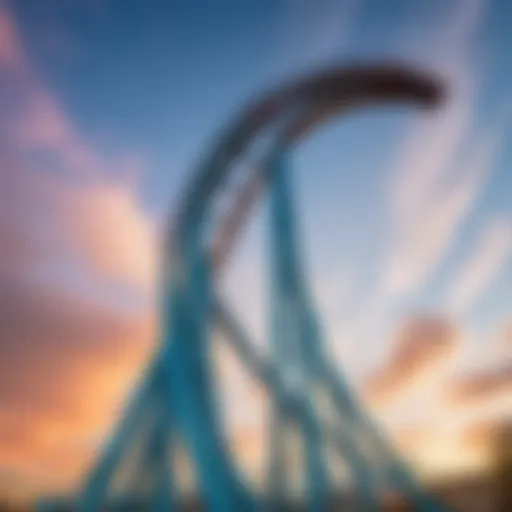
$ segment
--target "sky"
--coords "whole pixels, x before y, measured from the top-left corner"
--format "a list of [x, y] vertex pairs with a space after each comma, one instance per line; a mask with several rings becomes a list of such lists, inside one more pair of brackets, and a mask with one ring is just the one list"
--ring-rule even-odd
[[[214, 140], [215, 132], [249, 100], [281, 82], [326, 66], [386, 60], [405, 62], [433, 72], [447, 84], [448, 95], [443, 107], [429, 113], [407, 108], [378, 108], [321, 127], [293, 153], [293, 172], [305, 264], [320, 312], [328, 349], [392, 439], [419, 470], [433, 475], [475, 467], [485, 461], [492, 431], [512, 410], [512, 88], [512, 62], [508, 57], [512, 4], [504, 0], [271, 0], [165, 1], [97, 0], [0, 0], [0, 488], [21, 494], [74, 487], [93, 458], [95, 449], [112, 427], [123, 399], [158, 340], [158, 267], [165, 224], [204, 148]], [[264, 346], [266, 305], [266, 209], [262, 200], [220, 285], [228, 301]], [[250, 472], [261, 466], [263, 398], [229, 355], [219, 352], [227, 424], [242, 466]]]

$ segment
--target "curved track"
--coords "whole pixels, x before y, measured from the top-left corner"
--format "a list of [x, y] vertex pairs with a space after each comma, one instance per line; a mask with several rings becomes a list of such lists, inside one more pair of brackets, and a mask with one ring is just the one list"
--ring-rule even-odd
[[[79, 503], [79, 511], [90, 512], [99, 510], [108, 494], [109, 485], [134, 437], [142, 429], [141, 418], [157, 403], [156, 423], [146, 432], [148, 448], [141, 472], [153, 474], [150, 509], [161, 511], [175, 509], [177, 503], [172, 482], [172, 472], [165, 454], [179, 436], [193, 458], [202, 496], [210, 510], [221, 512], [261, 510], [262, 502], [243, 484], [229, 453], [214, 404], [212, 377], [208, 354], [210, 338], [209, 327], [214, 320], [225, 329], [244, 364], [259, 377], [274, 399], [276, 424], [272, 431], [272, 439], [279, 439], [283, 414], [299, 424], [305, 439], [308, 509], [318, 511], [326, 510], [330, 489], [323, 454], [324, 439], [332, 444], [351, 469], [354, 486], [361, 495], [360, 510], [376, 510], [379, 502], [377, 472], [391, 485], [407, 495], [420, 511], [442, 510], [421, 488], [357, 403], [343, 379], [323, 356], [316, 314], [298, 265], [292, 209], [287, 188], [287, 154], [309, 133], [332, 117], [353, 109], [381, 103], [408, 103], [428, 107], [436, 105], [442, 96], [439, 84], [428, 75], [405, 67], [381, 65], [330, 70], [284, 86], [254, 102], [231, 121], [195, 173], [180, 204], [170, 232], [171, 254], [164, 282], [163, 333], [162, 345], [121, 422], [86, 481]], [[271, 343], [279, 349], [270, 361], [261, 360], [254, 351], [243, 330], [217, 296], [212, 271], [221, 268], [226, 261], [252, 207], [267, 185], [272, 193], [272, 219], [273, 245], [271, 249], [275, 285], [272, 298], [274, 326], [270, 333]], [[266, 137], [266, 152], [231, 198], [231, 207], [215, 226], [211, 226], [213, 205], [227, 180], [261, 137]], [[326, 431], [320, 420], [309, 388], [310, 384], [324, 387], [338, 411], [338, 423]], [[264, 511], [281, 505], [279, 442], [269, 472], [271, 496], [263, 501]], [[297, 360], [305, 379], [306, 391], [298, 394], [287, 386], [285, 369], [290, 355]], [[283, 305], [289, 309], [285, 319]]]
[[442, 89], [438, 81], [426, 73], [397, 65], [370, 65], [345, 68], [334, 68], [286, 85], [252, 103], [229, 123], [189, 183], [180, 205], [172, 227], [171, 242], [175, 245], [180, 233], [187, 229], [190, 219], [205, 216], [213, 198], [233, 169], [235, 163], [244, 156], [253, 141], [265, 130], [278, 129], [275, 143], [287, 149], [299, 143], [303, 137], [334, 116], [342, 114], [355, 108], [364, 108], [383, 103], [409, 103], [425, 107], [435, 106], [442, 97]]

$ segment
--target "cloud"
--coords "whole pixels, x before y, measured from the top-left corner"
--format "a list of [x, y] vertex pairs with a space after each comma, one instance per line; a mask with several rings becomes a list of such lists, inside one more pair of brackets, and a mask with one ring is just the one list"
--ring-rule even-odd
[[[429, 56], [419, 55], [420, 61], [440, 73], [448, 82], [450, 94], [446, 106], [414, 122], [398, 151], [393, 168], [389, 199], [391, 218], [391, 249], [383, 274], [382, 285], [386, 295], [407, 293], [422, 285], [444, 256], [455, 239], [457, 231], [476, 202], [491, 171], [495, 156], [500, 151], [504, 131], [502, 122], [483, 130], [474, 129], [477, 93], [476, 75], [470, 57], [473, 41], [483, 13], [485, 1], [457, 2], [457, 7], [451, 15], [446, 16], [441, 26], [432, 31]], [[442, 45], [442, 58], [431, 49]], [[436, 54], [436, 61], [432, 62], [432, 54]]]
[[405, 453], [420, 474], [435, 476], [438, 480], [442, 474], [460, 475], [472, 471], [480, 471], [488, 469], [491, 460], [494, 437], [498, 423], [490, 422], [475, 422], [463, 429], [453, 430], [443, 428], [443, 418], [438, 418], [436, 424], [430, 428], [420, 425], [415, 425], [399, 428], [391, 432], [392, 438], [398, 450]]
[[54, 481], [53, 476], [67, 482], [75, 478], [116, 415], [129, 383], [137, 374], [155, 339], [154, 310], [150, 299], [154, 291], [156, 250], [155, 235], [151, 220], [140, 206], [130, 178], [141, 163], [131, 152], [109, 159], [90, 146], [54, 96], [39, 80], [25, 54], [12, 15], [5, 9], [0, 11], [0, 223], [0, 393], [0, 468], [17, 474], [24, 480]]
[[[56, 99], [46, 90], [32, 71], [28, 60], [20, 49], [24, 65], [0, 74], [0, 106], [3, 114], [0, 124], [0, 151], [1, 209], [3, 229], [18, 232], [18, 238], [33, 239], [40, 238], [39, 244], [44, 252], [60, 253], [75, 265], [80, 264], [88, 274], [127, 283], [146, 292], [153, 288], [156, 266], [156, 241], [153, 225], [138, 203], [132, 180], [141, 167], [141, 159], [130, 152], [109, 159], [92, 149], [79, 134]], [[2, 23], [9, 27], [11, 40], [19, 41], [14, 23], [7, 11], [2, 11]], [[60, 246], [58, 250], [50, 250], [52, 244]]]
[[448, 319], [424, 316], [411, 319], [403, 328], [399, 334], [397, 341], [386, 362], [369, 377], [364, 385], [363, 393], [370, 402], [374, 404], [388, 403], [390, 400], [394, 400], [408, 389], [420, 383], [425, 377], [433, 374], [443, 362], [447, 360], [458, 344], [458, 331]]
[[482, 421], [473, 423], [461, 431], [461, 442], [469, 449], [485, 450], [490, 454], [491, 451], [497, 439], [497, 435], [504, 421], [491, 420]]
[[[142, 165], [138, 156], [107, 157], [91, 147], [55, 96], [38, 80], [23, 49], [13, 18], [4, 10], [0, 11], [0, 242], [0, 326], [0, 467], [7, 468], [30, 480], [50, 480], [52, 475], [71, 485], [92, 455], [92, 448], [111, 426], [127, 386], [137, 373], [153, 345], [155, 331], [154, 312], [151, 308], [126, 309], [126, 293], [114, 297], [108, 292], [119, 284], [146, 298], [154, 292], [156, 242], [151, 221], [138, 203], [137, 193], [128, 180]], [[416, 268], [432, 265], [478, 193], [496, 149], [492, 137], [480, 143], [464, 164], [465, 174], [445, 171], [466, 133], [473, 106], [473, 86], [460, 79], [461, 93], [446, 112], [415, 135], [402, 161], [403, 177], [411, 170], [411, 164], [426, 162], [428, 172], [423, 172], [422, 163], [412, 170], [410, 182], [397, 179], [412, 195], [404, 193], [395, 203], [405, 214], [397, 216], [398, 250], [396, 267], [405, 271], [410, 261], [413, 268], [406, 280], [409, 286], [422, 280]], [[435, 319], [419, 319], [406, 327], [387, 363], [370, 379], [369, 392], [375, 400], [397, 396], [404, 388], [417, 383], [422, 375], [432, 373], [456, 345], [452, 326]], [[251, 464], [263, 454], [261, 430], [255, 427], [255, 412], [264, 400], [249, 400], [255, 390], [244, 383], [227, 401], [246, 405], [234, 411], [233, 424], [242, 425], [233, 442], [242, 459]], [[327, 53], [339, 30], [336, 20], [319, 51]], [[238, 302], [260, 310], [255, 295], [264, 295], [258, 291]], [[469, 18], [456, 30], [472, 32], [473, 22]], [[424, 228], [425, 247], [413, 236]], [[430, 142], [423, 153], [424, 134]], [[435, 212], [425, 216], [424, 208]], [[449, 186], [443, 188], [449, 173]]]
[[464, 452], [473, 454], [481, 460], [484, 466], [492, 470], [496, 470], [496, 464], [500, 462], [500, 459], [503, 454], [503, 449], [505, 440], [502, 436], [510, 431], [511, 419], [510, 414], [508, 418], [503, 417], [474, 421], [459, 432], [459, 443], [461, 448]]
[[112, 283], [118, 283], [131, 288], [135, 294], [147, 298], [153, 293], [156, 265], [156, 242], [152, 223], [137, 206], [133, 191], [121, 184], [109, 183], [74, 186], [52, 176], [45, 176], [37, 170], [25, 165], [19, 157], [9, 158], [4, 151], [0, 169], [0, 237], [3, 247], [7, 248], [0, 258], [0, 275], [7, 276], [35, 271], [47, 279], [51, 277], [51, 267], [56, 270], [73, 268], [76, 275], [81, 275], [99, 290], [111, 287]]
[[449, 395], [452, 401], [458, 404], [467, 405], [488, 402], [492, 399], [507, 395], [509, 396], [512, 391], [512, 365], [508, 363], [491, 371], [476, 373], [453, 380], [450, 387]]
[[37, 467], [45, 467], [48, 475], [77, 476], [98, 440], [104, 435], [116, 415], [130, 380], [136, 376], [152, 345], [154, 330], [153, 318], [142, 315], [121, 314], [83, 301], [76, 297], [62, 296], [47, 289], [37, 290], [32, 286], [3, 291], [0, 300], [0, 320], [2, 324], [0, 371], [0, 464], [28, 475]]
[[512, 322], [511, 322], [504, 328], [500, 343], [503, 348], [507, 349], [512, 350]]
[[84, 254], [91, 269], [103, 278], [116, 279], [145, 292], [152, 292], [154, 288], [156, 261], [156, 243], [152, 224], [148, 218], [142, 214], [135, 201], [133, 191], [124, 186], [116, 184], [84, 187], [78, 191], [70, 190], [62, 197], [63, 201], [62, 207], [71, 214], [62, 218], [62, 229], [68, 233], [68, 241], [78, 254]]
[[505, 221], [495, 221], [488, 224], [480, 236], [479, 242], [474, 252], [469, 259], [458, 271], [448, 292], [447, 300], [449, 309], [458, 313], [463, 312], [499, 277], [500, 273], [512, 254], [512, 223]]
[[10, 67], [17, 65], [22, 60], [22, 50], [15, 26], [8, 11], [0, 4], [0, 70], [3, 66]]
[[497, 435], [504, 425], [510, 424], [511, 398], [510, 388], [507, 384], [506, 367], [457, 378], [442, 376], [436, 403], [430, 403], [420, 398], [414, 403], [424, 414], [400, 417], [389, 423], [389, 435], [399, 450], [406, 454], [421, 472], [425, 471], [439, 476], [448, 471], [455, 474], [472, 470], [488, 470], [495, 450]]

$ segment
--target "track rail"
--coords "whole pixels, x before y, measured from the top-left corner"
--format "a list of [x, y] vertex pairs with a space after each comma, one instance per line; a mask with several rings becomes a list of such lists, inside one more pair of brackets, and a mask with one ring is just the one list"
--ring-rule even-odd
[[[267, 94], [233, 118], [201, 163], [197, 172], [189, 183], [171, 225], [169, 245], [175, 248], [181, 234], [188, 229], [190, 219], [197, 220], [206, 216], [213, 199], [220, 191], [222, 185], [235, 168], [234, 164], [244, 156], [256, 137], [266, 130], [277, 127], [275, 144], [285, 148], [293, 147], [316, 128], [333, 117], [350, 112], [356, 108], [363, 108], [382, 103], [410, 103], [429, 108], [437, 105], [444, 94], [439, 81], [424, 72], [410, 69], [404, 65], [393, 65], [357, 66], [346, 68], [335, 68], [289, 84]], [[213, 260], [220, 266], [227, 257], [244, 223], [235, 219], [246, 220], [247, 214], [264, 189], [267, 181], [266, 165], [258, 165], [234, 201], [232, 212], [217, 229], [222, 242], [215, 240]]]

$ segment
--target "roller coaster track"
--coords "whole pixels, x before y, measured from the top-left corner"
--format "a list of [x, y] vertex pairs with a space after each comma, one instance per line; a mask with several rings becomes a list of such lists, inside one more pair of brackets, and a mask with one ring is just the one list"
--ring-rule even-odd
[[[383, 490], [395, 489], [419, 511], [441, 511], [445, 508], [418, 484], [416, 478], [357, 400], [347, 382], [322, 352], [323, 343], [316, 312], [298, 258], [294, 209], [289, 190], [288, 158], [293, 149], [309, 134], [331, 118], [371, 105], [407, 103], [427, 108], [436, 106], [442, 98], [442, 87], [429, 75], [404, 66], [381, 65], [333, 69], [287, 84], [257, 100], [235, 116], [199, 164], [170, 223], [162, 283], [162, 340], [119, 424], [102, 449], [77, 498], [77, 511], [90, 512], [102, 510], [109, 501], [113, 479], [123, 466], [123, 458], [137, 439], [142, 438], [144, 448], [135, 479], [148, 481], [143, 510], [166, 511], [179, 509], [180, 497], [175, 485], [175, 470], [168, 455], [178, 443], [185, 445], [194, 463], [200, 496], [209, 511], [283, 510], [287, 503], [283, 440], [289, 420], [300, 428], [305, 454], [305, 500], [308, 511], [328, 511], [334, 491], [330, 478], [325, 446], [331, 447], [349, 468], [351, 491], [358, 497], [354, 505], [360, 511], [380, 510]], [[247, 370], [253, 373], [267, 390], [273, 405], [269, 431], [268, 489], [264, 496], [255, 493], [241, 478], [229, 451], [214, 402], [214, 384], [209, 354], [212, 323], [221, 328]], [[224, 268], [257, 200], [268, 190], [271, 195], [272, 316], [270, 333], [271, 357], [263, 358], [255, 349], [247, 333], [216, 291], [216, 275]], [[315, 401], [315, 392], [322, 387], [336, 409], [336, 423], [326, 425]], [[219, 218], [214, 217], [215, 205], [239, 172], [240, 183], [229, 195], [229, 206]], [[249, 172], [240, 170], [240, 165], [263, 140], [263, 148]], [[294, 370], [299, 370], [300, 383], [289, 379]], [[122, 510], [135, 510], [133, 502], [120, 506]]]

